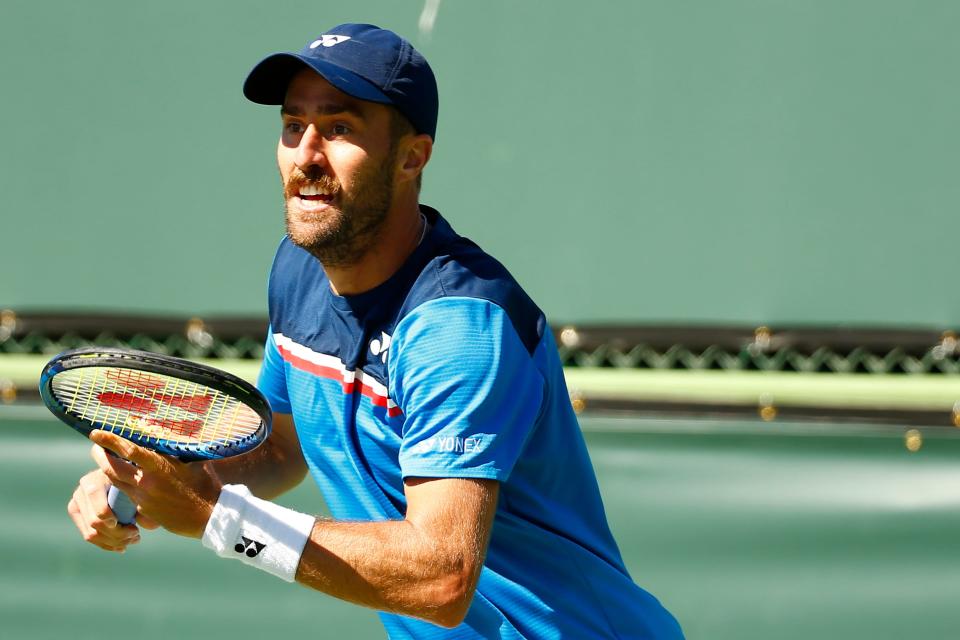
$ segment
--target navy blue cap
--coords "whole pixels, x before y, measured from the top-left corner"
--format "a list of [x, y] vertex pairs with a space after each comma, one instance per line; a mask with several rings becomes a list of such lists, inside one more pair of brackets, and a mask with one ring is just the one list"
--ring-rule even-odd
[[248, 75], [243, 86], [244, 95], [253, 102], [268, 105], [282, 105], [291, 78], [306, 66], [314, 70], [339, 90], [358, 99], [393, 105], [410, 121], [416, 131], [435, 138], [438, 108], [438, 94], [434, 74], [423, 56], [406, 40], [391, 31], [367, 24], [341, 24], [308, 43], [299, 53], [276, 53], [261, 60]]

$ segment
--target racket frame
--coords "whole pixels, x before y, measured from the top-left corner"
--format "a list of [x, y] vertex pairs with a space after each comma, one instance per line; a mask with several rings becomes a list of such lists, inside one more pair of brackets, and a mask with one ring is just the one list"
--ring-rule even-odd
[[[243, 454], [255, 448], [269, 436], [272, 422], [272, 413], [266, 399], [254, 386], [240, 378], [222, 370], [179, 358], [142, 351], [109, 347], [83, 347], [65, 351], [52, 359], [42, 370], [39, 386], [41, 396], [48, 409], [62, 421], [87, 437], [96, 428], [114, 433], [136, 444], [183, 461], [211, 460]], [[229, 442], [217, 440], [199, 443], [185, 443], [134, 432], [99, 422], [84, 420], [69, 413], [53, 392], [52, 381], [58, 373], [85, 367], [110, 367], [135, 370], [167, 376], [192, 382], [224, 393], [252, 409], [261, 419], [260, 427], [252, 433]]]

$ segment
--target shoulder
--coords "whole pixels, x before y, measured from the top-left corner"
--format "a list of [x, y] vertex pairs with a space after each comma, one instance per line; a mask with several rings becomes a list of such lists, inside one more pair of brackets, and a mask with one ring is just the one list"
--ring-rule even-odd
[[[438, 213], [429, 209], [434, 227], [431, 232], [432, 257], [419, 274], [404, 303], [401, 317], [407, 316], [426, 304], [436, 300], [449, 299], [485, 301], [502, 309], [527, 350], [532, 354], [546, 329], [546, 321], [543, 313], [503, 264], [487, 253], [471, 240], [457, 234]], [[466, 312], [478, 305], [466, 304], [459, 306]]]

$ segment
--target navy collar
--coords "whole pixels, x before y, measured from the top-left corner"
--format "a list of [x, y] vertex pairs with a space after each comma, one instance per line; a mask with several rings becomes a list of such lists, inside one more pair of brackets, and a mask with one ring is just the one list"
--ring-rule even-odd
[[426, 218], [430, 228], [423, 240], [396, 272], [385, 281], [372, 289], [358, 294], [342, 296], [334, 294], [328, 287], [331, 304], [339, 310], [350, 313], [358, 319], [363, 319], [375, 309], [385, 311], [395, 306], [389, 303], [394, 296], [404, 294], [423, 271], [424, 267], [437, 255], [440, 248], [447, 245], [458, 237], [450, 225], [437, 210], [425, 205], [420, 205], [420, 209]]

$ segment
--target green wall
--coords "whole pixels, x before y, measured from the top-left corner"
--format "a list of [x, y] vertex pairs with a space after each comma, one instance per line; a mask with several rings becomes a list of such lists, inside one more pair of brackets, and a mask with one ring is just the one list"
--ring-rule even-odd
[[885, 0], [605, 2], [506, 0], [442, 2], [432, 35], [417, 33], [422, 2], [391, 0], [331, 2], [4, 0], [0, 7], [0, 307], [141, 310], [190, 313], [263, 312], [266, 271], [282, 231], [280, 198], [273, 156], [278, 124], [277, 110], [245, 103], [239, 85], [251, 65], [270, 51], [296, 48], [339, 21], [373, 21], [408, 35], [432, 62], [440, 82], [441, 113], [436, 152], [425, 180], [424, 202], [438, 206], [458, 229], [502, 258], [555, 321], [643, 321], [956, 325], [960, 319], [960, 297], [952, 294], [960, 137], [960, 84], [956, 80], [960, 3], [948, 0], [907, 3]]

